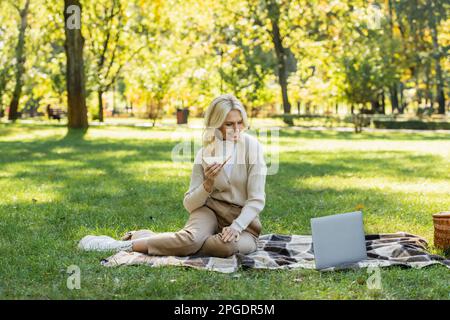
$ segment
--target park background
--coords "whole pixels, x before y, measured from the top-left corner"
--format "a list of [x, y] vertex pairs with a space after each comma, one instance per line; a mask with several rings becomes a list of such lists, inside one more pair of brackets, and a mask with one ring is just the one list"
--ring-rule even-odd
[[[267, 179], [267, 204], [261, 217], [265, 233], [310, 234], [309, 218], [362, 209], [367, 233], [406, 231], [425, 237], [433, 253], [445, 254], [433, 245], [433, 214], [450, 209], [450, 125], [448, 120], [450, 23], [448, 2], [439, 0], [333, 1], [283, 1], [279, 0], [237, 1], [165, 1], [113, 0], [84, 1], [2, 0], [0, 4], [0, 265], [0, 298], [54, 299], [58, 298], [237, 299], [315, 299], [449, 299], [449, 270], [439, 266], [419, 270], [395, 268], [382, 269], [382, 290], [371, 290], [365, 285], [369, 274], [364, 270], [324, 273], [308, 270], [274, 271], [267, 270], [243, 271], [230, 275], [175, 268], [132, 267], [107, 269], [99, 264], [105, 253], [80, 253], [75, 246], [85, 234], [106, 234], [117, 238], [130, 229], [149, 228], [157, 232], [174, 231], [182, 227], [188, 216], [181, 199], [189, 184], [192, 162], [173, 163], [170, 154], [179, 140], [174, 139], [174, 131], [185, 138], [201, 136], [203, 113], [213, 98], [222, 93], [234, 93], [244, 104], [253, 130], [279, 128], [280, 171]], [[81, 272], [81, 290], [69, 290], [66, 284], [68, 266], [79, 265]], [[80, 28], [70, 26], [80, 14]]]

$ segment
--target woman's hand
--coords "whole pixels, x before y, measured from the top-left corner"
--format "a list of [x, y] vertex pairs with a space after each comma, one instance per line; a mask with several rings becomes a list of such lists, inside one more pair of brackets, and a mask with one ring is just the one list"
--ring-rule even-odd
[[231, 157], [230, 155], [222, 164], [214, 163], [210, 165], [209, 165], [204, 169], [204, 173], [205, 179], [203, 183], [204, 187], [207, 192], [211, 192], [213, 187], [215, 178], [220, 171], [226, 163]]
[[221, 235], [221, 239], [225, 242], [229, 242], [233, 240], [236, 241], [238, 241], [240, 237], [240, 232], [230, 227], [224, 227], [222, 230]]
[[205, 178], [203, 183], [204, 187], [207, 192], [211, 192], [213, 187], [215, 178], [223, 166], [221, 164], [213, 163], [215, 164], [208, 165], [204, 170], [204, 174]]

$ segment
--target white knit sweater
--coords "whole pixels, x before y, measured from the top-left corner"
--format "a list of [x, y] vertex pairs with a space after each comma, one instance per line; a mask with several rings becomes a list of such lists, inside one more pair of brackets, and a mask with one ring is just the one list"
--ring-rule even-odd
[[[204, 177], [204, 169], [207, 165], [202, 158], [204, 152], [202, 147], [198, 152], [194, 162], [189, 189], [185, 194], [183, 203], [185, 207], [190, 213], [199, 208], [204, 206], [208, 197], [243, 206], [240, 215], [232, 222], [231, 227], [239, 231], [245, 230], [250, 223], [256, 218], [263, 209], [265, 205], [265, 185], [267, 170], [262, 146], [256, 138], [244, 132], [236, 143], [235, 156], [230, 178], [222, 169], [215, 179], [213, 189], [210, 193], [206, 191], [203, 185]], [[217, 142], [217, 146], [221, 146], [221, 142]]]

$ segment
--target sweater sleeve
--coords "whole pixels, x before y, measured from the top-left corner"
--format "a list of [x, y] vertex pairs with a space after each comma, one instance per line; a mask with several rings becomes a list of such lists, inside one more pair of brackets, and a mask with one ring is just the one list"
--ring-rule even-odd
[[183, 204], [187, 211], [190, 213], [204, 205], [210, 194], [210, 192], [206, 191], [203, 185], [204, 177], [204, 173], [202, 164], [201, 153], [201, 149], [197, 154], [193, 167], [191, 177], [189, 189], [184, 196]]
[[247, 199], [243, 207], [239, 216], [235, 219], [231, 225], [231, 227], [241, 232], [247, 228], [250, 223], [254, 220], [263, 209], [265, 205], [265, 187], [267, 168], [264, 158], [264, 152], [261, 144], [257, 140], [254, 148], [250, 148], [249, 153], [249, 164], [247, 186]]

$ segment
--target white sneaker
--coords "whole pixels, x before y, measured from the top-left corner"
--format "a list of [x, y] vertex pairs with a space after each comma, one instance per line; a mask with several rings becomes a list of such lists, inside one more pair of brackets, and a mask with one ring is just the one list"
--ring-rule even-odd
[[108, 236], [97, 236], [89, 235], [82, 238], [79, 243], [78, 246], [79, 249], [87, 251], [120, 251], [122, 250], [127, 251], [131, 251], [132, 247], [132, 241], [120, 241], [115, 239]]

